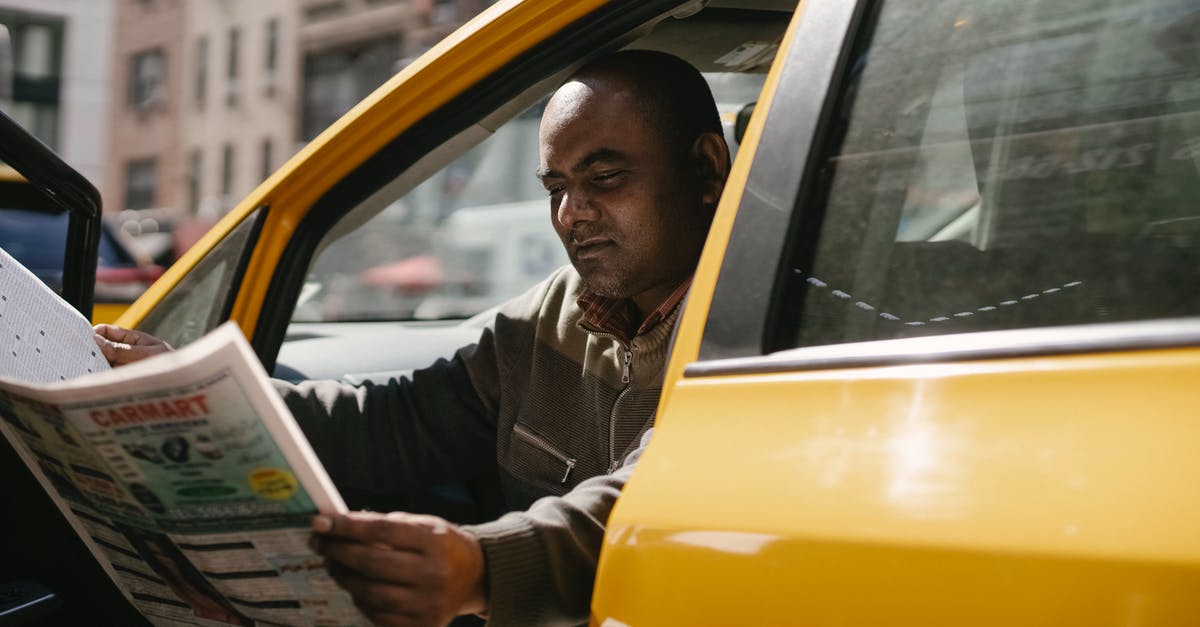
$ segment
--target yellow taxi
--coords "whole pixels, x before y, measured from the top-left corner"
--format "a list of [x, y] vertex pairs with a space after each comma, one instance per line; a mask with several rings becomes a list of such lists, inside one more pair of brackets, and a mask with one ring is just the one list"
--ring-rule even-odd
[[358, 380], [420, 366], [476, 337], [472, 315], [514, 294], [560, 261], [549, 227], [525, 229], [530, 212], [546, 211], [533, 175], [538, 104], [574, 67], [602, 52], [629, 46], [670, 51], [700, 67], [714, 87], [738, 154], [678, 329], [653, 440], [610, 519], [593, 599], [593, 625], [1200, 625], [1200, 318], [1200, 5], [1194, 0], [1032, 0], [1027, 2], [895, 0], [515, 0], [497, 3], [406, 68], [307, 146], [235, 208], [118, 320], [182, 346], [230, 318], [238, 323], [276, 377]]

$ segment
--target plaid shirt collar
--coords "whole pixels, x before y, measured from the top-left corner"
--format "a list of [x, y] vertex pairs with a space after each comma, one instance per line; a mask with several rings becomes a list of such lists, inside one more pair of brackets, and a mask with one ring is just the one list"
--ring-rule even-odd
[[577, 299], [577, 303], [581, 309], [583, 322], [601, 332], [610, 334], [627, 343], [633, 338], [651, 329], [669, 315], [685, 296], [693, 280], [690, 275], [653, 311], [643, 320], [634, 333], [630, 334], [636, 319], [636, 308], [630, 299], [616, 299], [606, 297], [584, 290]]

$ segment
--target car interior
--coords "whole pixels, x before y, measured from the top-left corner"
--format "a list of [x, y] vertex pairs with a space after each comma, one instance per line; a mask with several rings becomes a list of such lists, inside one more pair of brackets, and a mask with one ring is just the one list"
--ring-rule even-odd
[[[107, 624], [140, 625], [145, 622], [125, 601], [56, 508], [29, 476], [7, 443], [0, 443], [0, 476], [8, 477], [5, 490], [23, 511], [5, 517], [0, 554], [0, 580], [15, 599], [41, 595], [48, 601], [20, 618], [28, 624], [86, 624], [101, 615]], [[325, 321], [301, 315], [312, 296], [301, 291], [272, 373], [283, 379], [332, 378], [354, 383], [397, 375], [428, 364], [475, 340], [492, 310], [506, 295], [494, 294], [493, 302], [468, 313], [458, 311], [453, 319], [414, 320], [402, 311], [387, 319]], [[678, 54], [718, 80], [730, 81], [732, 102], [721, 102], [732, 149], [736, 146], [769, 65], [797, 3], [786, 0], [753, 0], [749, 2], [714, 0], [700, 10], [701, 3], [686, 4], [687, 9], [611, 43], [613, 49], [625, 46], [651, 48]], [[396, 212], [395, 201], [416, 192], [423, 182], [436, 179], [472, 148], [515, 120], [526, 131], [525, 146], [536, 145], [536, 132], [536, 107], [582, 60], [527, 87], [522, 94], [431, 151], [354, 208], [328, 232], [319, 248], [325, 252], [358, 230], [371, 231], [373, 219]], [[220, 299], [215, 297], [238, 271], [235, 252], [255, 234], [257, 218], [250, 219], [194, 269], [203, 277], [182, 294], [169, 294], [139, 326], [181, 345], [220, 323]], [[402, 506], [462, 521], [479, 520], [481, 509], [470, 501], [470, 486], [437, 486], [426, 495], [347, 496], [352, 505], [377, 508]], [[176, 306], [188, 303], [187, 295], [209, 294], [207, 307]], [[530, 186], [539, 188], [533, 175], [536, 162], [520, 163]], [[414, 234], [430, 234], [429, 224], [412, 228]], [[544, 199], [538, 196], [539, 215], [545, 220]], [[320, 254], [311, 263], [320, 269]], [[553, 234], [547, 220], [544, 231]]]
[[[401, 374], [431, 363], [474, 341], [500, 302], [529, 288], [567, 260], [548, 221], [544, 194], [535, 180], [537, 119], [549, 93], [587, 59], [583, 59], [533, 84], [518, 96], [429, 153], [347, 213], [322, 239], [278, 355], [273, 375], [287, 380], [338, 379], [353, 383]], [[656, 49], [678, 55], [699, 68], [710, 79], [727, 131], [727, 140], [734, 153], [796, 3], [778, 0], [746, 2], [714, 1], [699, 10], [644, 26], [613, 47]], [[373, 244], [372, 250], [395, 256], [371, 259], [378, 265], [433, 255], [441, 262], [445, 281], [431, 292], [408, 291], [398, 282], [382, 290], [364, 287], [363, 269], [353, 264], [364, 258], [364, 247]], [[489, 196], [511, 208], [517, 204], [528, 220], [491, 226], [491, 240], [478, 233], [463, 234], [460, 217], [487, 213]], [[373, 300], [384, 305], [376, 312], [357, 311], [345, 318], [335, 310], [345, 302], [369, 303]], [[513, 259], [504, 248], [518, 242], [522, 250], [542, 249], [541, 263]], [[503, 289], [478, 286], [479, 277], [489, 272], [507, 272]], [[448, 239], [473, 239], [478, 247], [469, 250], [445, 245]], [[506, 181], [504, 190], [478, 183], [497, 179]], [[444, 192], [456, 184], [467, 201]], [[432, 188], [441, 194], [433, 203], [423, 201]], [[462, 268], [479, 258], [476, 268]], [[472, 299], [461, 295], [474, 290]]]

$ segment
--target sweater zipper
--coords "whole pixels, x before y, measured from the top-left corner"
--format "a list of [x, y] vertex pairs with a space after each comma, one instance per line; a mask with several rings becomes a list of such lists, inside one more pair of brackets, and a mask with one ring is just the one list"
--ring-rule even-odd
[[610, 431], [609, 435], [610, 461], [607, 472], [609, 474], [613, 473], [619, 466], [620, 461], [615, 447], [615, 437], [616, 415], [617, 408], [623, 398], [632, 386], [632, 365], [634, 354], [635, 345], [632, 340], [629, 345], [624, 347], [622, 382], [625, 386], [616, 398], [610, 411], [609, 422]]
[[607, 474], [614, 472], [620, 464], [615, 447], [616, 410], [623, 398], [632, 386], [632, 364], [636, 347], [635, 340], [630, 340], [628, 345], [613, 334], [597, 329], [585, 323], [585, 329], [594, 336], [605, 338], [615, 341], [624, 350], [621, 382], [624, 386], [614, 401], [609, 417], [609, 437], [610, 463], [608, 467]]
[[543, 438], [517, 422], [514, 427], [514, 431], [518, 433], [537, 448], [550, 455], [556, 458], [566, 466], [566, 470], [560, 480], [560, 484], [566, 484], [570, 474], [576, 465], [577, 460], [569, 457], [559, 451]]

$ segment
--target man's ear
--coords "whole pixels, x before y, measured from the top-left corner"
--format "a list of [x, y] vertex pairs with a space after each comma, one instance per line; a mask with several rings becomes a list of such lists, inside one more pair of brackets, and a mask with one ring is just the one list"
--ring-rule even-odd
[[692, 151], [701, 185], [701, 200], [706, 207], [715, 208], [723, 191], [730, 168], [730, 155], [728, 147], [722, 134], [715, 132], [706, 132], [698, 136], [693, 145]]

